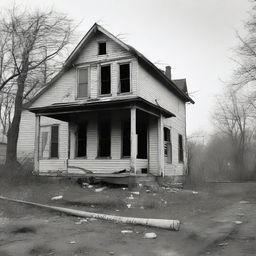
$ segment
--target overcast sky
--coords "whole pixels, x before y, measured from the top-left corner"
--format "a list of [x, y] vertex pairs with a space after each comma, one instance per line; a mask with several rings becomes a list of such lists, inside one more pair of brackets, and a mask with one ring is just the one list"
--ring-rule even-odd
[[[234, 65], [230, 59], [233, 54], [232, 50], [238, 43], [235, 34], [235, 29], [243, 33], [243, 24], [247, 19], [251, 6], [248, 0], [124, 0], [42, 0], [15, 0], [16, 4], [31, 8], [36, 7], [45, 9], [52, 7], [57, 10], [68, 14], [76, 23], [80, 23], [79, 30], [81, 37], [96, 21], [115, 35], [122, 33], [124, 41], [137, 49], [159, 67], [163, 68], [167, 65], [172, 66], [172, 75], [173, 79], [186, 78], [189, 91], [197, 104], [189, 105], [187, 109], [187, 130], [189, 134], [199, 130], [212, 131], [210, 118], [214, 105], [215, 95], [221, 92], [223, 85], [221, 80], [227, 81], [231, 76]], [[11, 4], [11, 0], [0, 0], [0, 8], [7, 7]]]

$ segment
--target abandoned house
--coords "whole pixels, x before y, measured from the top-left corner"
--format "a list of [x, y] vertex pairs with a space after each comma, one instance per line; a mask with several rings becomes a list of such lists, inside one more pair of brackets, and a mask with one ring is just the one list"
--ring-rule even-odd
[[137, 50], [121, 41], [98, 24], [94, 24], [67, 59], [62, 69], [29, 103], [25, 104], [22, 114], [18, 144], [18, 157], [30, 157], [34, 159], [34, 172], [39, 175], [70, 176], [123, 177], [132, 176], [173, 177], [182, 178], [186, 172], [187, 155], [186, 150], [186, 103], [195, 103], [188, 95], [185, 79], [171, 80], [171, 68], [167, 66], [165, 72], [159, 69]]

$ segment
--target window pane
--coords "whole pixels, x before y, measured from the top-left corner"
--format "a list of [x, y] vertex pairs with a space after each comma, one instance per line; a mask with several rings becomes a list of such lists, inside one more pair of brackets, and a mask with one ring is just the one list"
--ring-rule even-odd
[[123, 64], [121, 65], [120, 66], [120, 92], [122, 93], [126, 92], [130, 92], [130, 64]]
[[99, 55], [107, 54], [106, 53], [106, 42], [102, 42], [100, 43], [99, 43], [98, 47], [99, 45]]
[[111, 92], [111, 73], [110, 66], [102, 66], [101, 69], [101, 94], [110, 94]]
[[39, 146], [40, 154], [40, 159], [49, 158], [50, 156], [50, 139], [51, 127], [49, 126], [42, 126], [44, 127], [40, 127], [40, 132], [41, 130], [40, 137], [40, 148]]
[[59, 133], [59, 127], [57, 126], [52, 126], [51, 129], [51, 148], [50, 153], [51, 151], [51, 155], [52, 159], [54, 157], [58, 157], [58, 149]]
[[88, 83], [88, 69], [80, 69], [79, 72], [79, 83]]
[[184, 161], [184, 157], [183, 153], [184, 155], [183, 150], [183, 139], [182, 135], [179, 134], [178, 140], [180, 141], [178, 141], [179, 145], [179, 162], [183, 162]]
[[79, 69], [78, 74], [78, 91], [77, 89], [78, 93], [78, 97], [87, 97], [88, 95], [88, 69]]

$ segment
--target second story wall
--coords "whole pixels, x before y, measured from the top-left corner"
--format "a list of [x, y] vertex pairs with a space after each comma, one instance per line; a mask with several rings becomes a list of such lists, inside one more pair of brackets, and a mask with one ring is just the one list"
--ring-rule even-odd
[[[78, 58], [74, 61], [73, 65], [74, 66], [67, 71], [38, 99], [33, 103], [32, 107], [37, 107], [50, 105], [54, 103], [58, 103], [80, 101], [85, 101], [89, 99], [98, 99], [100, 100], [104, 98], [122, 97], [122, 95], [133, 95], [137, 93], [137, 78], [138, 64], [137, 59], [111, 39], [101, 33], [97, 33], [84, 47], [79, 54]], [[130, 64], [130, 87], [131, 89], [129, 93], [120, 93], [120, 64]], [[88, 70], [88, 93], [86, 97], [77, 97], [78, 71], [85, 68]], [[101, 77], [101, 67], [108, 64], [110, 68], [111, 91], [109, 95], [100, 95]], [[98, 53], [99, 42], [106, 42], [106, 54], [100, 55]]]

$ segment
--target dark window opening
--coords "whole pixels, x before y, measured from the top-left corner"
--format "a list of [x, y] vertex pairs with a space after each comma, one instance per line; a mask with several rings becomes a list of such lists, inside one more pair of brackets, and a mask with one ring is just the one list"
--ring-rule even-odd
[[137, 148], [137, 158], [142, 159], [147, 159], [148, 143], [147, 126], [145, 123], [137, 123], [137, 139], [138, 143]]
[[89, 96], [88, 95], [88, 69], [79, 69], [78, 72], [78, 87], [77, 94], [78, 98], [85, 97]]
[[100, 120], [98, 124], [99, 145], [98, 156], [101, 157], [110, 157], [111, 147], [111, 125], [110, 120]]
[[179, 150], [178, 152], [179, 156], [178, 154], [179, 158], [179, 162], [183, 162], [184, 160], [184, 156], [183, 143], [183, 139], [182, 135], [179, 134], [178, 139]]
[[172, 149], [171, 136], [171, 132], [169, 128], [165, 127], [164, 128], [164, 154], [167, 159], [167, 162], [170, 163], [172, 162]]
[[121, 93], [130, 92], [130, 64], [121, 64], [120, 67], [120, 91]]
[[59, 126], [53, 125], [55, 126], [51, 126], [51, 140], [50, 157], [53, 158], [58, 158], [58, 146], [59, 142], [58, 144], [59, 138]]
[[79, 157], [84, 157], [86, 156], [87, 144], [87, 127], [85, 123], [78, 125], [77, 136], [77, 151], [76, 156]]
[[131, 151], [130, 134], [130, 122], [128, 121], [126, 121], [122, 123], [122, 155], [123, 157], [127, 157], [130, 156], [131, 152], [129, 151]]
[[106, 42], [99, 42], [98, 47], [98, 53], [99, 55], [103, 55], [106, 54]]
[[101, 92], [99, 93], [104, 94], [110, 94], [111, 90], [111, 71], [110, 66], [102, 66], [101, 69]]

